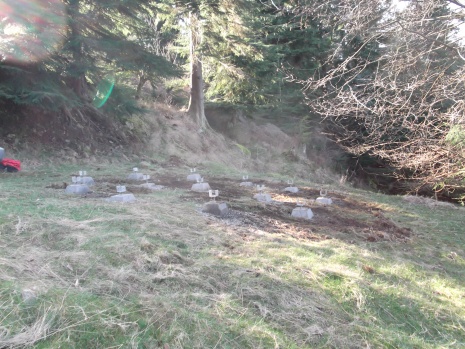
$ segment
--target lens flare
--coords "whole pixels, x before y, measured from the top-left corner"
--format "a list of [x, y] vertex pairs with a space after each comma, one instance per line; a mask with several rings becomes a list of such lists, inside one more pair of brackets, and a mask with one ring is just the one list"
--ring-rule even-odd
[[66, 34], [67, 24], [66, 8], [62, 0], [0, 0], [0, 61], [5, 62], [34, 62], [42, 60], [60, 48]]
[[103, 106], [106, 102], [110, 96], [113, 90], [115, 83], [115, 78], [113, 75], [109, 75], [100, 81], [100, 82], [97, 86], [97, 90], [96, 95], [93, 100], [93, 105], [97, 108], [99, 108]]

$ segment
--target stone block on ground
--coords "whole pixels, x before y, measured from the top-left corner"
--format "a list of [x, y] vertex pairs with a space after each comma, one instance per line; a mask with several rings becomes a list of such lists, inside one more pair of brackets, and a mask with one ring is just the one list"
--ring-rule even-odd
[[309, 220], [313, 218], [313, 213], [311, 209], [310, 208], [302, 207], [298, 207], [294, 208], [291, 214], [292, 217], [299, 218], [307, 219]]
[[323, 197], [319, 197], [316, 199], [316, 203], [320, 204], [321, 205], [331, 205], [332, 203], [332, 199], [330, 198]]
[[260, 202], [263, 202], [268, 203], [272, 202], [272, 199], [270, 194], [259, 193], [254, 195], [254, 199], [255, 199]]
[[135, 196], [131, 193], [126, 193], [124, 194], [120, 194], [114, 195], [109, 198], [105, 199], [109, 202], [124, 202], [122, 203], [132, 202], [136, 201], [136, 200]]
[[253, 187], [254, 186], [253, 182], [245, 181], [246, 182], [242, 182], [241, 181], [240, 186], [250, 187]]
[[207, 183], [194, 183], [191, 188], [192, 191], [199, 192], [208, 192], [211, 188], [209, 184]]
[[90, 190], [88, 186], [84, 184], [70, 184], [72, 185], [68, 185], [65, 190], [65, 193], [70, 194], [82, 195], [86, 194], [90, 192]]
[[292, 186], [290, 187], [286, 187], [284, 190], [285, 192], [296, 193], [300, 190], [296, 187], [292, 187]]
[[154, 191], [160, 190], [164, 188], [165, 187], [161, 185], [157, 185], [154, 183], [143, 183], [145, 184], [141, 184], [140, 187], [148, 189]]
[[132, 172], [134, 173], [129, 174], [127, 178], [129, 180], [141, 181], [144, 180], [144, 175], [142, 173], [136, 172]]
[[91, 186], [95, 184], [95, 183], [92, 177], [88, 176], [83, 176], [85, 177], [81, 177], [81, 180], [82, 184], [87, 184], [85, 185]]
[[212, 214], [216, 216], [223, 217], [227, 215], [229, 211], [229, 209], [226, 203], [217, 202], [213, 201], [210, 201], [204, 205], [202, 211], [208, 213]]
[[192, 173], [187, 176], [187, 180], [189, 181], [193, 181], [197, 182], [197, 181], [201, 180], [201, 175], [197, 173]]

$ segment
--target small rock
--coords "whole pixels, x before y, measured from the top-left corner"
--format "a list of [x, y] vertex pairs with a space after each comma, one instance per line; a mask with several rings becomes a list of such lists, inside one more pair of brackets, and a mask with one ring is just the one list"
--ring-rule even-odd
[[140, 168], [144, 168], [147, 169], [151, 167], [151, 164], [147, 161], [141, 161], [139, 165]]
[[34, 290], [28, 289], [23, 289], [21, 292], [22, 297], [24, 302], [29, 303], [35, 301], [37, 298], [36, 292]]

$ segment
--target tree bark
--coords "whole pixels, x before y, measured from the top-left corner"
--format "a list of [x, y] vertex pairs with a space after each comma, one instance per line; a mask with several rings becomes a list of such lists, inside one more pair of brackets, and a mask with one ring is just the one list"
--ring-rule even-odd
[[85, 65], [83, 53], [83, 45], [80, 36], [81, 32], [78, 24], [80, 0], [71, 0], [68, 7], [68, 15], [71, 20], [69, 24], [70, 32], [70, 36], [69, 40], [72, 44], [70, 49], [72, 53], [73, 61], [70, 65], [71, 74], [69, 76], [67, 85], [75, 92], [78, 97], [89, 102], [88, 88], [85, 75]]
[[205, 129], [209, 126], [205, 115], [204, 102], [204, 84], [202, 72], [202, 67], [201, 56], [198, 51], [198, 47], [201, 42], [201, 29], [197, 14], [191, 12], [189, 17], [190, 19], [190, 60], [191, 70], [190, 93], [190, 99], [188, 109], [188, 113], [201, 129]]
[[136, 92], [135, 98], [136, 100], [140, 99], [142, 89], [145, 84], [149, 79], [147, 78], [145, 74], [143, 74], [143, 73], [139, 75], [139, 81]]

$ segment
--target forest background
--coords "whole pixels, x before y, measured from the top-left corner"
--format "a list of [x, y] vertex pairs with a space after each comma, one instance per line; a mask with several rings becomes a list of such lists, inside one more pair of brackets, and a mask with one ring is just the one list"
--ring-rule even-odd
[[[36, 142], [56, 148], [69, 147], [79, 153], [91, 153], [147, 141], [149, 133], [140, 117], [150, 106], [143, 99], [156, 100], [182, 108], [197, 125], [199, 132], [209, 131], [209, 110], [219, 110], [239, 118], [263, 115], [277, 124], [298, 123], [301, 149], [312, 142], [312, 130], [318, 129], [341, 149], [344, 155], [333, 161], [334, 169], [349, 177], [362, 178], [373, 187], [389, 193], [413, 192], [461, 202], [465, 197], [465, 50], [460, 26], [465, 21], [465, 3], [457, 0], [402, 1], [376, 0], [334, 0], [322, 2], [315, 0], [198, 0], [126, 1], [100, 0], [36, 1], [0, 1], [0, 54], [0, 140], [4, 147], [19, 148], [25, 143]], [[143, 92], [146, 85], [151, 85], [152, 96], [147, 97]]]

